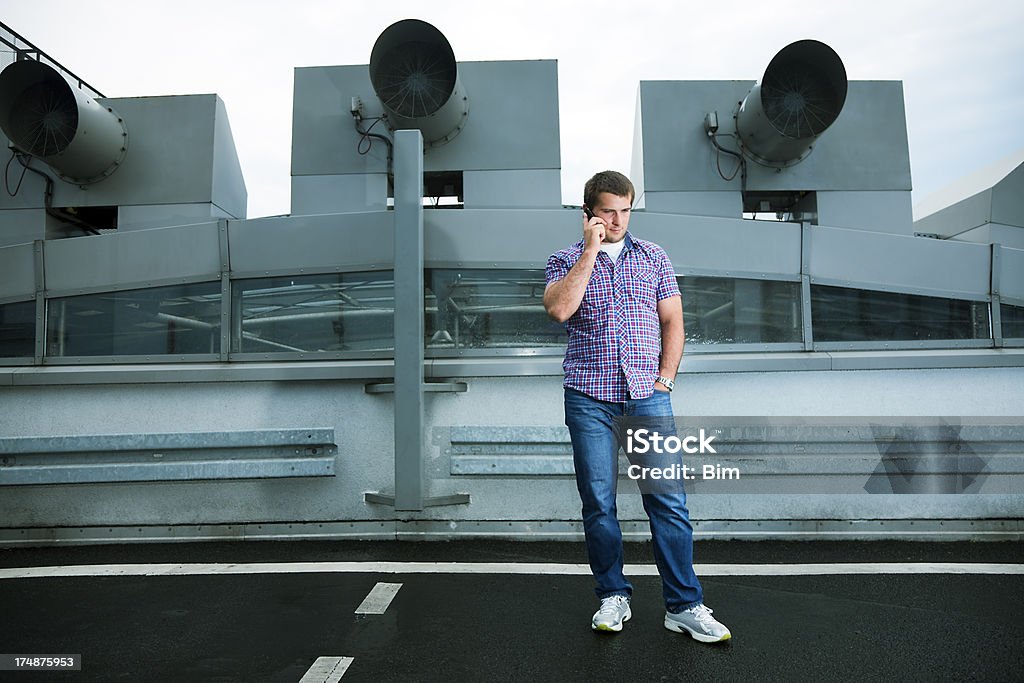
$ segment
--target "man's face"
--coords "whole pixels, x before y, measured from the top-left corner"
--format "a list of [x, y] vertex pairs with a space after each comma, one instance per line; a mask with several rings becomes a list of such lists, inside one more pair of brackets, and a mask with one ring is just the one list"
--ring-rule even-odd
[[629, 197], [616, 195], [606, 192], [601, 192], [598, 197], [596, 204], [592, 209], [594, 215], [604, 220], [606, 224], [605, 236], [603, 242], [608, 243], [617, 243], [625, 238], [631, 211], [631, 201]]

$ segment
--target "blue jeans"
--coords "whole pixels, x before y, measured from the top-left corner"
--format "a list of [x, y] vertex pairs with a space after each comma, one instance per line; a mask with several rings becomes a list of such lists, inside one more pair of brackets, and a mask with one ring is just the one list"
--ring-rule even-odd
[[[633, 587], [623, 574], [624, 557], [621, 530], [617, 516], [616, 497], [619, 443], [614, 418], [625, 416], [672, 416], [671, 394], [657, 390], [647, 399], [630, 399], [623, 403], [599, 401], [577, 391], [565, 388], [565, 421], [571, 435], [577, 484], [582, 502], [582, 512], [589, 562], [597, 584], [595, 591], [599, 598], [615, 595], [631, 596]], [[664, 599], [667, 611], [678, 612], [703, 602], [702, 589], [693, 569], [692, 526], [688, 517], [685, 493], [680, 489], [674, 492], [642, 493], [642, 502], [650, 522], [655, 560], [662, 579]]]

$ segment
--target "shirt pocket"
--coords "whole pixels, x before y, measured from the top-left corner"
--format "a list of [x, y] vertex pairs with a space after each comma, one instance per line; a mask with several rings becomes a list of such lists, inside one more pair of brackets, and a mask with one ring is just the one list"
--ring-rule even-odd
[[642, 304], [652, 309], [656, 308], [657, 272], [652, 268], [640, 268], [629, 274], [625, 283], [626, 294], [633, 301]]
[[602, 317], [605, 313], [610, 299], [610, 281], [606, 279], [600, 274], [595, 272], [587, 286], [578, 311], [581, 318], [589, 320]]

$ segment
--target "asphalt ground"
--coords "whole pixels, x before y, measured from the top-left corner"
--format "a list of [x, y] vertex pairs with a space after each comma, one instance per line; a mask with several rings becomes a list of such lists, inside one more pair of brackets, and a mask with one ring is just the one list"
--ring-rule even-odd
[[[850, 574], [799, 576], [703, 576], [706, 602], [733, 632], [732, 640], [711, 646], [664, 629], [659, 577], [634, 575], [633, 618], [620, 634], [594, 634], [588, 624], [597, 605], [590, 576], [559, 574], [493, 574], [330, 572], [325, 573], [15, 578], [0, 579], [0, 654], [82, 654], [81, 672], [0, 671], [2, 681], [299, 681], [319, 657], [353, 657], [341, 681], [546, 681], [715, 679], [720, 680], [951, 680], [1020, 681], [1024, 675], [1024, 574]], [[301, 562], [474, 562], [572, 564], [587, 562], [582, 544], [522, 542], [369, 542], [364, 541], [145, 544], [0, 550], [0, 568], [100, 564]], [[696, 543], [696, 563], [785, 565], [802, 563], [893, 562], [1023, 563], [1021, 543], [700, 542]], [[354, 614], [378, 581], [403, 584], [383, 614]], [[627, 564], [653, 564], [650, 544], [627, 544]]]

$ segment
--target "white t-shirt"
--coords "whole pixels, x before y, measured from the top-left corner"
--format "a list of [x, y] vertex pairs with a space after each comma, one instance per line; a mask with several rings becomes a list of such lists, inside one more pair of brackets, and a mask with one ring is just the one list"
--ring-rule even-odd
[[621, 253], [625, 245], [625, 238], [614, 243], [601, 243], [600, 250], [608, 254], [613, 264], [616, 262], [618, 257]]

